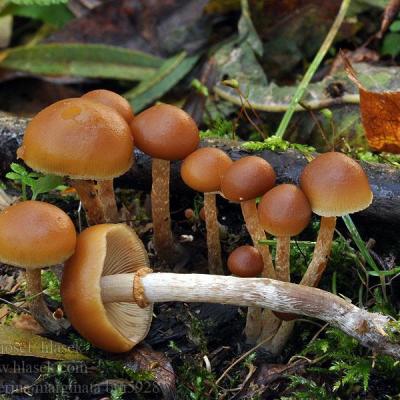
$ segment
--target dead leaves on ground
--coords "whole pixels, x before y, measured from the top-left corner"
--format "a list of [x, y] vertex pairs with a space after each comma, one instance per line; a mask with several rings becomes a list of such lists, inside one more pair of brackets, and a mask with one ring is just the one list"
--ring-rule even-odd
[[360, 97], [360, 109], [362, 122], [369, 145], [373, 150], [380, 151], [384, 151], [392, 153], [400, 153], [400, 92], [387, 91], [379, 92], [368, 91], [363, 86], [359, 80], [355, 71], [346, 55], [342, 52], [341, 54], [344, 62], [345, 69], [350, 79], [356, 84], [359, 89]]

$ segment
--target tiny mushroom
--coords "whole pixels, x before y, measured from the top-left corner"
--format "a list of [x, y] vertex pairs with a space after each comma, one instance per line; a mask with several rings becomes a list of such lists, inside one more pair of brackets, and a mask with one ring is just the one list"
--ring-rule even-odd
[[253, 277], [257, 277], [262, 273], [264, 266], [263, 259], [259, 251], [255, 247], [248, 245], [244, 245], [235, 249], [229, 256], [227, 262], [228, 267], [230, 271], [233, 275], [245, 278]]
[[98, 89], [85, 93], [81, 98], [103, 104], [113, 109], [119, 113], [125, 120], [128, 124], [132, 122], [134, 115], [133, 111], [128, 101], [123, 97], [114, 92], [108, 90], [102, 89]]
[[134, 118], [131, 124], [131, 128], [136, 146], [142, 151], [152, 157], [152, 189], [151, 193], [154, 247], [161, 258], [168, 262], [175, 262], [179, 260], [182, 250], [175, 241], [172, 233], [169, 200], [170, 191], [169, 187], [170, 177], [170, 161], [177, 160], [182, 160], [195, 150], [198, 146], [200, 138], [197, 125], [194, 121], [186, 112], [175, 106], [166, 104], [158, 104], [143, 111]]
[[24, 268], [26, 272], [26, 295], [30, 297], [30, 311], [33, 317], [48, 331], [55, 334], [60, 333], [64, 327], [65, 321], [55, 319], [45, 303], [42, 293], [41, 274], [41, 268], [61, 264], [74, 253], [76, 242], [76, 233], [74, 225], [68, 215], [58, 207], [39, 201], [24, 201], [8, 207], [0, 213], [0, 261], [13, 266]]
[[366, 174], [357, 162], [344, 154], [336, 152], [328, 152], [318, 156], [307, 165], [300, 176], [300, 184], [301, 188], [309, 200], [313, 212], [321, 216], [320, 228], [312, 259], [300, 283], [309, 286], [317, 286], [324, 271], [329, 257], [337, 216], [343, 216], [365, 209], [372, 203], [373, 195]]
[[197, 191], [204, 193], [204, 210], [207, 233], [208, 260], [210, 273], [215, 274], [223, 274], [223, 270], [218, 219], [217, 220], [216, 192], [220, 191], [222, 178], [225, 172], [231, 165], [232, 161], [228, 155], [220, 149], [212, 148], [201, 148], [188, 155], [183, 162], [181, 168], [181, 175], [183, 180], [188, 186]]
[[44, 173], [69, 177], [71, 185], [76, 189], [85, 208], [89, 225], [105, 222], [116, 222], [118, 218], [118, 212], [113, 189], [113, 179], [123, 174], [131, 167], [133, 160], [133, 141], [129, 126], [123, 117], [113, 109], [100, 103], [80, 98], [71, 98], [54, 103], [37, 114], [28, 125], [21, 146], [17, 152], [17, 156], [33, 169]]

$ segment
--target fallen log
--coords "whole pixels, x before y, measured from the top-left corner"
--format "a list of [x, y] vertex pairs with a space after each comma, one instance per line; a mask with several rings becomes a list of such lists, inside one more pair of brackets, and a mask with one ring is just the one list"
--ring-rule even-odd
[[[374, 201], [369, 208], [361, 212], [359, 216], [368, 218], [369, 222], [388, 223], [392, 226], [400, 226], [400, 169], [388, 165], [362, 162], [363, 167], [367, 174], [374, 194]], [[227, 152], [235, 160], [250, 154], [257, 155], [269, 161], [276, 171], [278, 182], [291, 182], [298, 183], [299, 176], [307, 161], [304, 155], [297, 151], [293, 150], [282, 152], [263, 151], [258, 153], [251, 153], [240, 148], [240, 144], [236, 142], [218, 140], [203, 140], [201, 146], [216, 146]], [[0, 119], [0, 172], [2, 176], [9, 171], [9, 166], [16, 158], [16, 150], [20, 144], [28, 119], [1, 114]], [[141, 190], [150, 190], [151, 184], [151, 158], [139, 151], [135, 150], [136, 163], [129, 172], [117, 180], [115, 186], [129, 187]], [[171, 164], [171, 185], [175, 194], [190, 193], [190, 189], [181, 181], [179, 170], [180, 163], [176, 162]]]

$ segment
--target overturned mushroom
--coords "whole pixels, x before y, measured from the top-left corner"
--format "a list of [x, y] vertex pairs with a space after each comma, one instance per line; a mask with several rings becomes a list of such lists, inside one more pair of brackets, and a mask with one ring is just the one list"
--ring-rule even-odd
[[208, 262], [210, 273], [217, 274], [223, 274], [223, 267], [221, 255], [221, 249], [218, 218], [217, 220], [216, 193], [220, 191], [222, 178], [227, 169], [231, 166], [232, 161], [228, 155], [220, 149], [210, 148], [200, 148], [189, 155], [183, 162], [181, 168], [181, 175], [183, 180], [188, 186], [197, 191], [204, 193], [204, 210], [207, 233]]
[[113, 179], [125, 173], [132, 166], [133, 139], [128, 125], [121, 115], [111, 108], [102, 104], [88, 100], [72, 98], [57, 102], [38, 113], [27, 126], [22, 145], [17, 152], [17, 156], [33, 169], [44, 173], [69, 177], [72, 185], [77, 191], [87, 214], [89, 224], [118, 221], [118, 212], [113, 189]]
[[150, 273], [145, 249], [133, 231], [123, 224], [113, 225], [106, 224], [89, 228], [79, 236], [75, 254], [67, 263], [62, 285], [62, 296], [65, 309], [73, 325], [85, 338], [106, 351], [119, 352], [127, 351], [145, 338], [151, 323], [153, 302], [173, 301], [222, 303], [267, 308], [281, 312], [300, 314], [321, 319], [342, 330], [376, 352], [387, 354], [400, 360], [400, 346], [392, 337], [399, 334], [390, 324], [389, 317], [376, 313], [370, 313], [357, 307], [337, 296], [322, 290], [264, 278], [242, 278], [215, 275], [160, 273]]
[[0, 258], [1, 262], [18, 267], [24, 268], [26, 272], [26, 294], [30, 299], [30, 311], [33, 317], [50, 333], [59, 334], [65, 327], [65, 320], [56, 320], [44, 301], [42, 292], [41, 273], [41, 268], [61, 264], [74, 253], [76, 241], [76, 233], [75, 228], [71, 220], [65, 212], [55, 206], [40, 201], [25, 201], [8, 207], [0, 213]]
[[168, 262], [174, 263], [179, 260], [183, 249], [175, 242], [171, 227], [170, 206], [169, 201], [170, 191], [169, 187], [170, 177], [170, 161], [184, 159], [197, 148], [200, 140], [197, 126], [193, 119], [184, 111], [174, 106], [166, 104], [160, 104], [149, 108], [137, 115], [131, 123], [131, 127], [135, 143], [140, 150], [152, 157], [152, 189], [151, 194], [153, 229], [154, 247], [161, 258]]
[[300, 186], [307, 197], [314, 213], [321, 216], [321, 223], [312, 259], [300, 283], [309, 286], [317, 286], [326, 267], [331, 249], [332, 242], [337, 216], [342, 216], [365, 209], [372, 203], [373, 195], [366, 174], [357, 162], [344, 154], [336, 152], [328, 152], [317, 157], [306, 166], [300, 177]]

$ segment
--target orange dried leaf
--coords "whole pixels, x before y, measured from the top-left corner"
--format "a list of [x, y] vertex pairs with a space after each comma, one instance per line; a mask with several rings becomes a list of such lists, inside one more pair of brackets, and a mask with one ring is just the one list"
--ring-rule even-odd
[[347, 57], [341, 52], [346, 71], [350, 79], [358, 86], [360, 95], [360, 106], [361, 118], [368, 142], [369, 146], [373, 149], [379, 151], [383, 151], [393, 153], [400, 153], [400, 92], [385, 91], [383, 92], [372, 92], [365, 89], [359, 81], [356, 74]]

